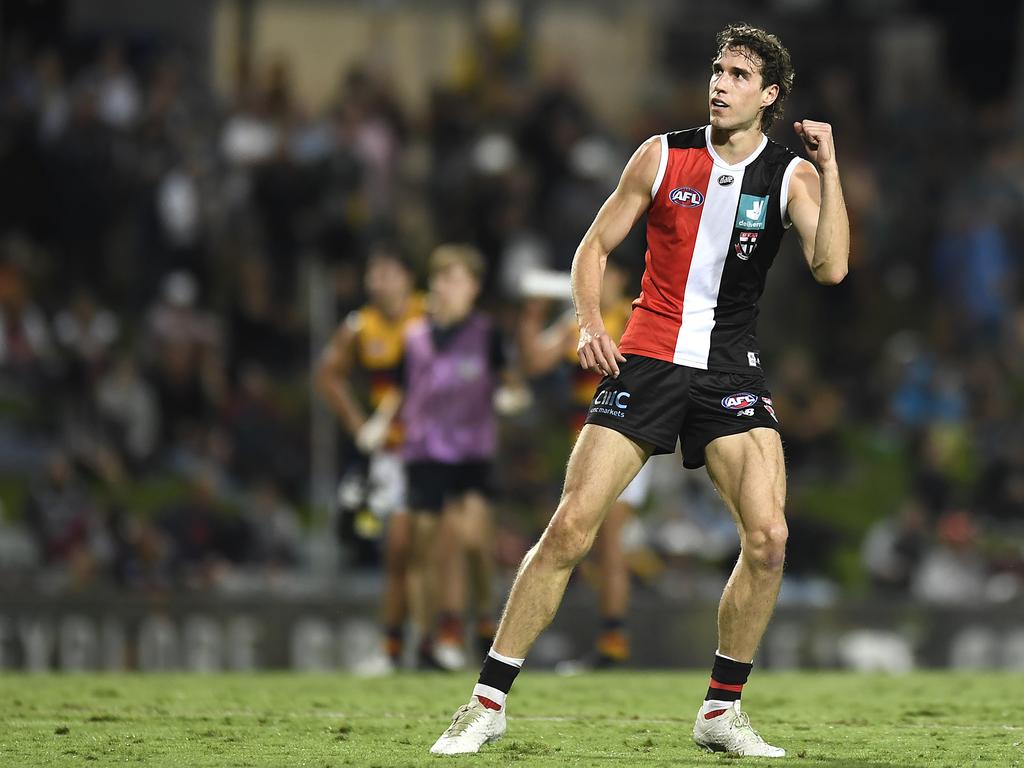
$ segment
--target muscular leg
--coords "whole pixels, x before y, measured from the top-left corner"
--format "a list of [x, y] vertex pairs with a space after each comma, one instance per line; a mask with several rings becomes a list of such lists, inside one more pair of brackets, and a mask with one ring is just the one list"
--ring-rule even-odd
[[650, 445], [641, 445], [613, 430], [588, 424], [580, 434], [569, 461], [561, 500], [545, 531], [536, 545], [524, 557], [507, 601], [493, 647], [494, 651], [507, 657], [524, 658], [541, 631], [548, 626], [559, 606], [571, 571], [589, 550], [609, 507], [640, 469], [652, 450]]
[[601, 615], [605, 617], [623, 617], [627, 611], [629, 596], [629, 571], [622, 545], [622, 532], [633, 511], [632, 506], [620, 500], [612, 505], [595, 541], [595, 549], [598, 556], [599, 574], [599, 602]]
[[741, 542], [741, 552], [721, 599], [718, 618], [719, 652], [738, 661], [748, 662], [752, 660], [773, 611], [782, 578], [787, 529], [784, 513], [786, 486], [785, 470], [781, 441], [777, 432], [766, 428], [756, 428], [746, 433], [718, 438], [707, 446], [705, 453], [708, 472], [737, 524]]

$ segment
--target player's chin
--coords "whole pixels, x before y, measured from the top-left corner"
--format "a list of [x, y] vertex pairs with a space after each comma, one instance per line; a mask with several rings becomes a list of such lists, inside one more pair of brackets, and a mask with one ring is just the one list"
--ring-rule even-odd
[[723, 130], [729, 130], [735, 128], [737, 124], [737, 120], [731, 120], [723, 115], [712, 112], [709, 119], [710, 124], [713, 128]]

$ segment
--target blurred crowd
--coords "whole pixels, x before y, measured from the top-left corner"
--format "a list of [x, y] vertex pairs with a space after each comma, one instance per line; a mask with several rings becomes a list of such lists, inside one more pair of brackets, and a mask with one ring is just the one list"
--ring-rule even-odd
[[[421, 113], [402, 105], [387, 67], [369, 63], [340, 73], [336, 93], [321, 110], [299, 103], [286, 56], [258, 65], [230, 99], [219, 98], [187, 58], [170, 49], [134, 47], [111, 40], [64, 46], [7, 45], [0, 67], [0, 564], [7, 586], [30, 583], [63, 589], [113, 585], [133, 589], [231, 587], [242, 573], [261, 587], [308, 569], [313, 528], [310, 492], [311, 348], [322, 340], [310, 309], [325, 290], [336, 320], [362, 303], [362, 263], [373, 244], [387, 238], [420, 262], [439, 241], [472, 242], [487, 257], [486, 304], [514, 338], [521, 276], [529, 268], [567, 270], [577, 243], [634, 147], [649, 135], [705, 121], [703, 64], [661, 73], [665, 93], [613, 127], [596, 117], [570, 65], [535, 73], [526, 28], [507, 19], [489, 26], [483, 19], [463, 67], [435, 87]], [[827, 39], [793, 48], [799, 78], [786, 117], [811, 116], [833, 122], [854, 234], [850, 277], [836, 290], [819, 289], [804, 272], [792, 243], [780, 255], [762, 312], [762, 354], [784, 430], [791, 480], [790, 582], [820, 582], [856, 593], [909, 594], [942, 604], [1009, 600], [1020, 593], [1024, 568], [1024, 311], [1020, 271], [1024, 146], [1011, 104], [956, 88], [939, 103], [942, 68], [923, 81], [908, 75], [880, 90], [867, 63], [810, 65], [830, 53]], [[505, 426], [502, 478], [509, 563], [539, 529], [557, 494], [568, 437], [546, 434], [547, 414], [564, 405], [564, 375], [534, 380], [536, 409]], [[668, 529], [700, 534], [704, 500], [678, 488], [664, 490], [655, 515], [634, 532], [633, 547], [670, 566], [681, 558], [717, 573], [734, 552], [727, 538], [711, 564]], [[640, 226], [615, 255], [637, 285], [645, 244]], [[773, 137], [797, 146], [785, 120]], [[689, 44], [711, 54], [711, 38]], [[681, 32], [668, 24], [666, 46]]]

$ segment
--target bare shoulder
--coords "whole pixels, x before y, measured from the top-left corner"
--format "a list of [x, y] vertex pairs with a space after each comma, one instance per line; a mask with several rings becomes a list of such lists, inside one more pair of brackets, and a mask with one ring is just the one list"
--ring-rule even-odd
[[627, 187], [634, 187], [638, 189], [645, 189], [649, 192], [658, 173], [659, 166], [661, 162], [662, 142], [660, 135], [655, 135], [644, 141], [634, 152], [626, 166], [622, 176], [621, 185]]
[[793, 201], [802, 198], [809, 198], [815, 201], [820, 200], [819, 179], [818, 171], [812, 163], [802, 158], [793, 171], [789, 194], [789, 199]]
[[801, 159], [797, 164], [793, 172], [793, 176], [794, 180], [799, 180], [805, 183], [810, 182], [818, 183], [818, 172], [813, 163], [805, 159]]

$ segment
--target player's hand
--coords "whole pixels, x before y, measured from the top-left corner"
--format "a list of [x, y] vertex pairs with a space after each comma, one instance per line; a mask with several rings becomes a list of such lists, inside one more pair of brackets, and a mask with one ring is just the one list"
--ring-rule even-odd
[[503, 416], [514, 416], [524, 412], [529, 408], [533, 401], [532, 393], [527, 387], [520, 385], [503, 385], [496, 390], [493, 401], [496, 411]]
[[581, 326], [577, 351], [581, 367], [586, 370], [615, 378], [619, 375], [619, 363], [625, 362], [625, 358], [618, 350], [617, 346], [611, 339], [603, 327], [591, 331], [589, 326]]
[[794, 129], [802, 140], [808, 156], [821, 171], [836, 166], [836, 157], [831, 125], [827, 123], [809, 120], [794, 122]]
[[373, 414], [363, 425], [355, 435], [355, 442], [360, 451], [368, 455], [374, 453], [384, 445], [390, 429], [390, 419], [383, 418], [381, 414]]

